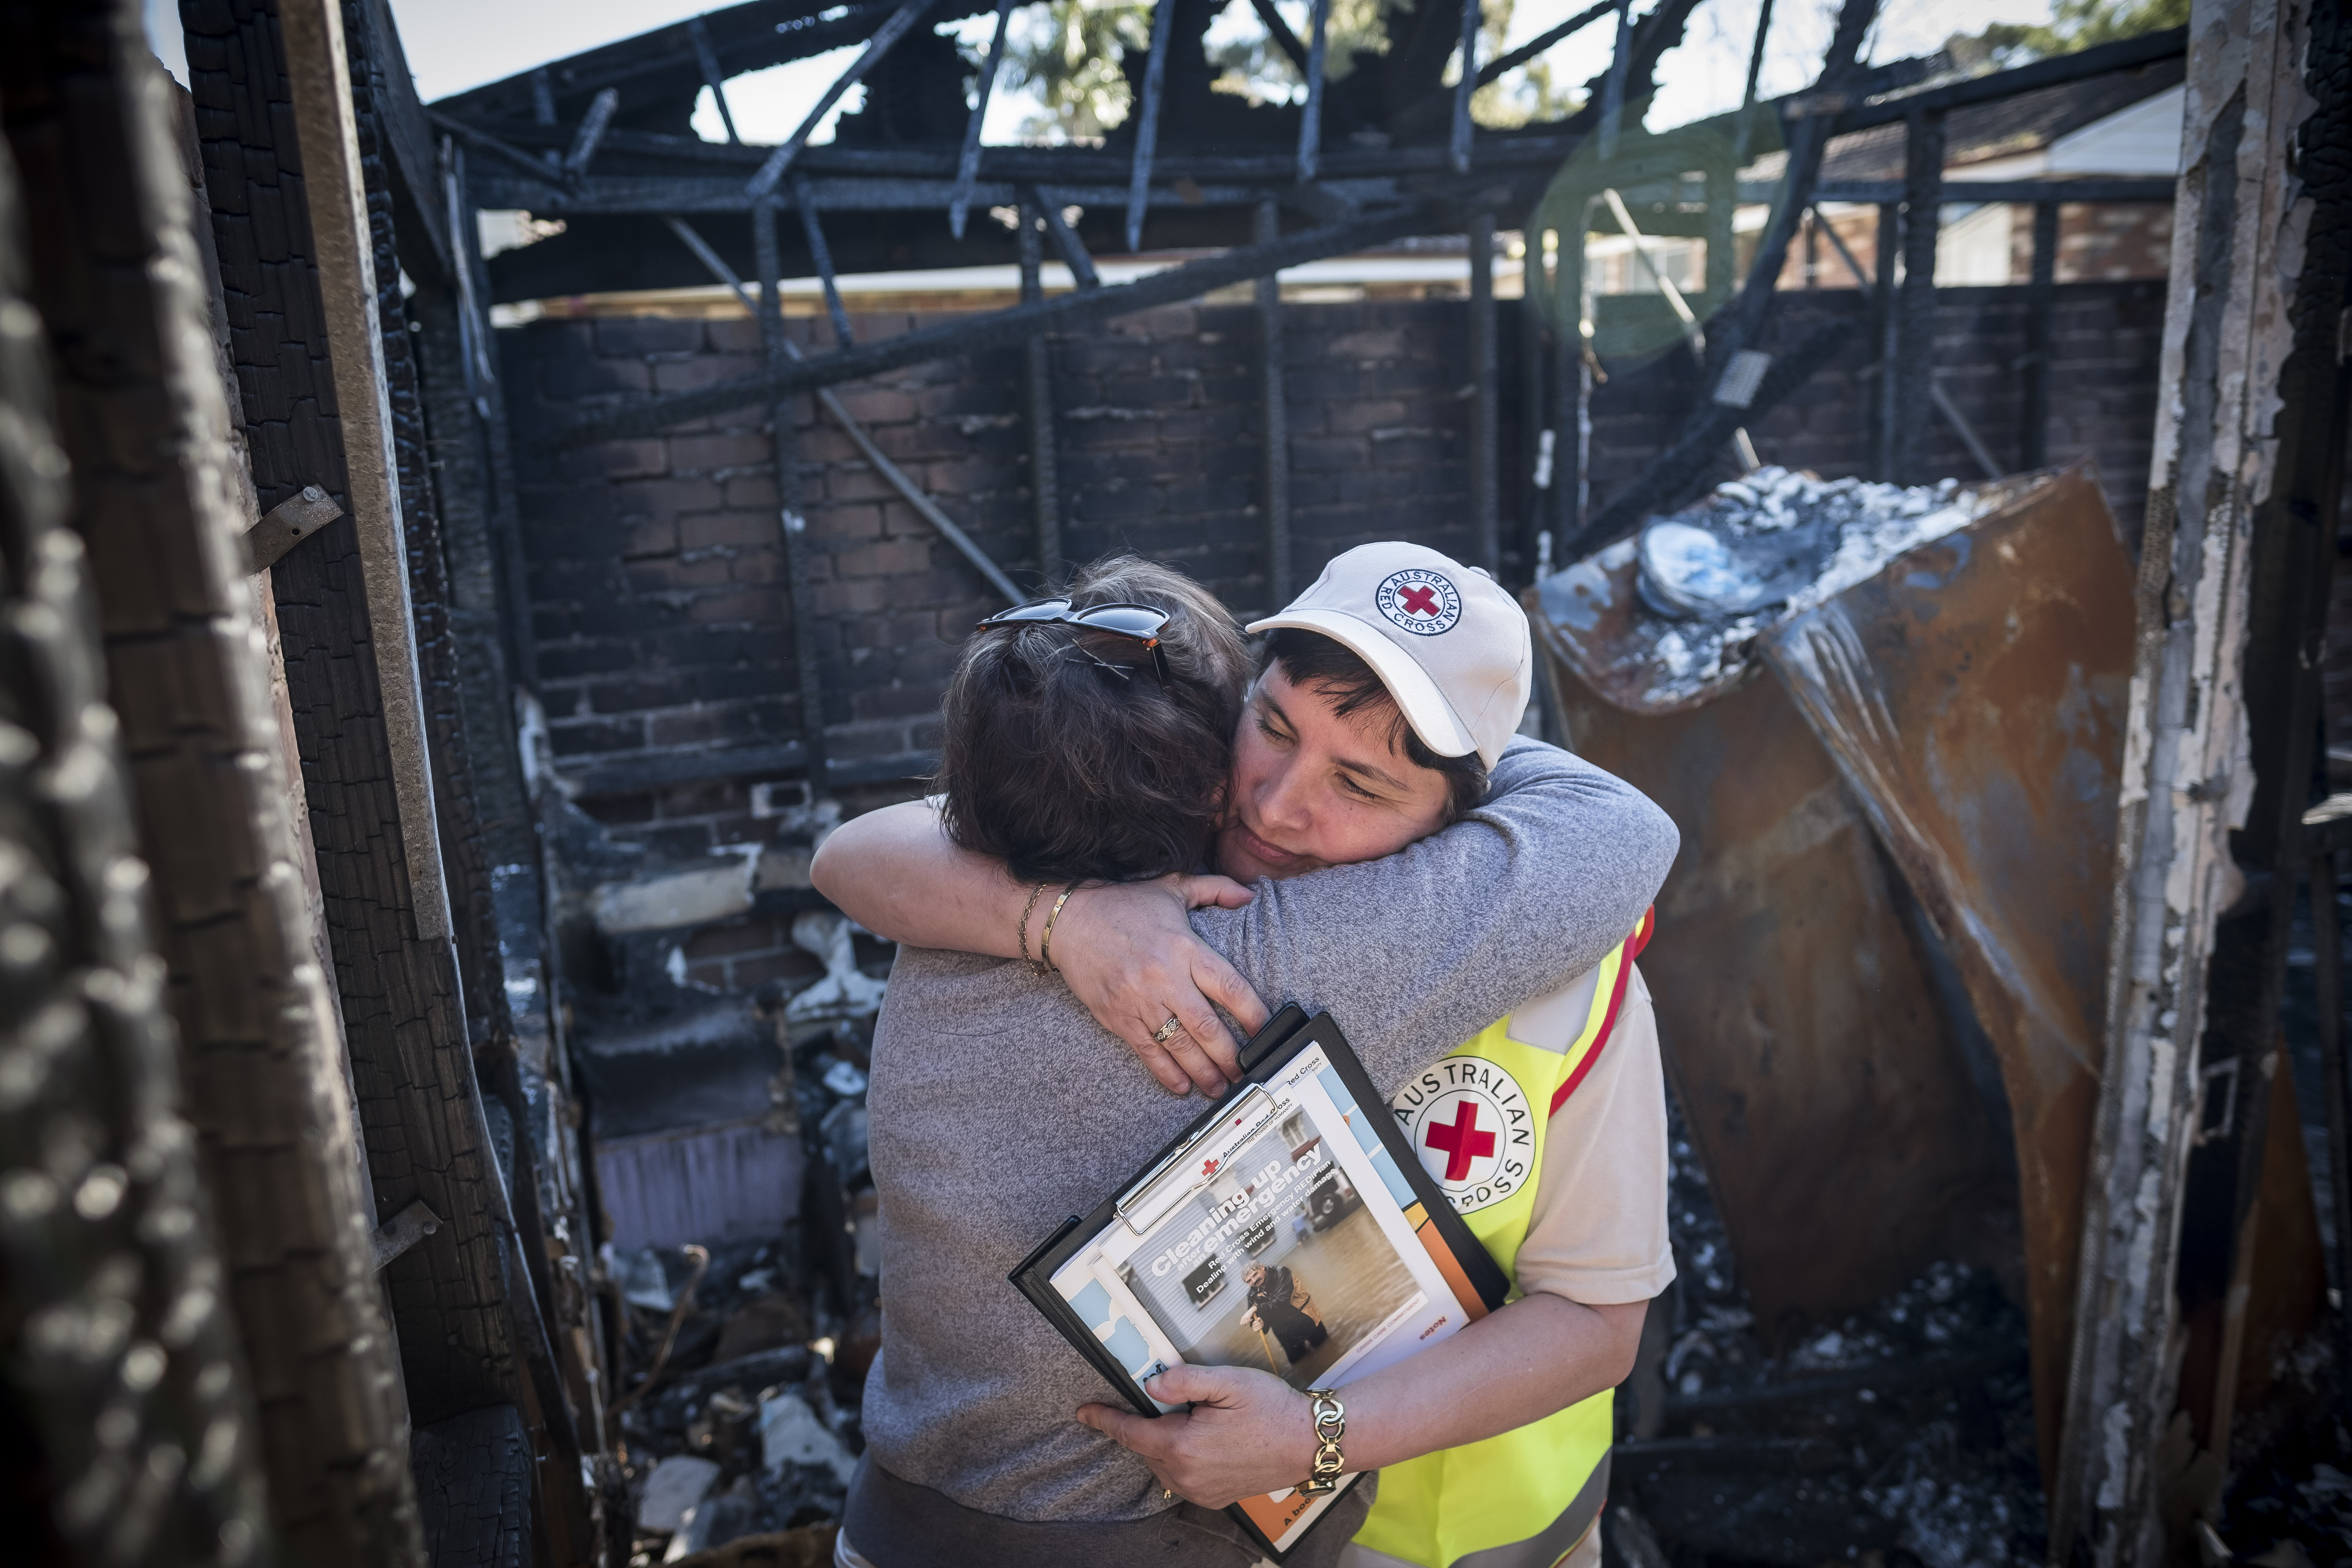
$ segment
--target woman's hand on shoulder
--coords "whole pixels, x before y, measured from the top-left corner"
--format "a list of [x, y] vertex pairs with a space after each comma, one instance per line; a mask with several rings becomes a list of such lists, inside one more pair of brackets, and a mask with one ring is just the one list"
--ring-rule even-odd
[[1076, 1413], [1077, 1419], [1143, 1458], [1164, 1488], [1203, 1508], [1223, 1509], [1237, 1500], [1297, 1485], [1309, 1475], [1317, 1447], [1308, 1401], [1281, 1380], [1258, 1369], [1180, 1365], [1153, 1379], [1147, 1390], [1164, 1403], [1190, 1402], [1191, 1411], [1151, 1420], [1106, 1405], [1087, 1405]]
[[[1090, 886], [1074, 892], [1055, 923], [1049, 957], [1078, 1001], [1106, 1027], [1128, 1044], [1146, 1068], [1172, 1092], [1181, 1094], [1193, 1085], [1213, 1096], [1240, 1076], [1237, 1047], [1216, 1012], [1220, 1006], [1253, 1034], [1266, 1021], [1268, 1010], [1239, 973], [1192, 930], [1188, 911], [1203, 907], [1240, 908], [1255, 898], [1250, 889], [1222, 877], [1174, 875], [1149, 881]], [[1181, 1027], [1163, 1042], [1153, 1037], [1172, 1016]]]

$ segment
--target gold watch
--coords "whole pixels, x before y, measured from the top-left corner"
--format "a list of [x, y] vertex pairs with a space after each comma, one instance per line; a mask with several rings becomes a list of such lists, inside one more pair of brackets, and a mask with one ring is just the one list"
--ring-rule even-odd
[[1345, 1430], [1345, 1408], [1334, 1393], [1327, 1389], [1308, 1389], [1305, 1395], [1309, 1401], [1314, 1433], [1318, 1446], [1307, 1479], [1299, 1485], [1298, 1491], [1310, 1496], [1328, 1495], [1336, 1489], [1345, 1463], [1340, 1445]]

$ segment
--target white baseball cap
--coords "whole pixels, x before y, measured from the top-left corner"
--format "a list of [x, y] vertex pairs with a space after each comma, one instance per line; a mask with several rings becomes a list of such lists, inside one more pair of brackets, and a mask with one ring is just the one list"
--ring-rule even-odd
[[1282, 612], [1248, 625], [1251, 634], [1286, 626], [1319, 633], [1342, 644], [1368, 664], [1391, 693], [1416, 736], [1439, 756], [1464, 756], [1475, 751], [1491, 770], [1521, 721], [1532, 688], [1532, 645], [1527, 613], [1491, 576], [1423, 546], [1400, 541], [1360, 545], [1334, 558], [1315, 583]]

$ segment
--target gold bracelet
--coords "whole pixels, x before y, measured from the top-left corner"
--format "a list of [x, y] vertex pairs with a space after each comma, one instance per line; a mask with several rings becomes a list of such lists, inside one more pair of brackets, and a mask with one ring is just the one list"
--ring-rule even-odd
[[1040, 945], [1040, 963], [1043, 968], [1053, 969], [1050, 959], [1050, 940], [1060, 913], [1074, 891], [1080, 885], [1078, 881], [1073, 881], [1064, 889], [1055, 901], [1042, 931]]
[[1298, 1491], [1308, 1496], [1327, 1495], [1335, 1490], [1345, 1465], [1340, 1442], [1345, 1431], [1345, 1407], [1331, 1390], [1310, 1389], [1305, 1392], [1310, 1405], [1314, 1433], [1318, 1446], [1307, 1479], [1299, 1485]]
[[1021, 914], [1018, 928], [1020, 956], [1023, 963], [1042, 973], [1045, 967], [1041, 962], [1030, 960], [1026, 930], [1033, 911], [1046, 886], [1043, 881], [1034, 886]]

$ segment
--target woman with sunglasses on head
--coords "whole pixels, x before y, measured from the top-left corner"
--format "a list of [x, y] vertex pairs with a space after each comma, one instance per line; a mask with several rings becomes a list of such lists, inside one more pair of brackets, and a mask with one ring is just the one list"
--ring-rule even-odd
[[[1509, 739], [1527, 692], [1526, 625], [1500, 590], [1432, 552], [1397, 545], [1408, 617], [1433, 604], [1468, 632], [1446, 648], [1500, 650], [1505, 666], [1462, 751], [1433, 753], [1366, 673], [1353, 693], [1305, 629], [1252, 682], [1237, 628], [1212, 597], [1177, 573], [1130, 559], [1103, 563], [1056, 600], [992, 618], [969, 643], [944, 701], [940, 798], [845, 824], [818, 853], [815, 884], [864, 924], [903, 943], [875, 1037], [867, 1110], [882, 1228], [884, 1346], [866, 1387], [866, 1452], [851, 1491], [837, 1561], [880, 1568], [922, 1563], [1254, 1563], [1257, 1555], [1219, 1508], [1236, 1498], [1298, 1484], [1314, 1447], [1306, 1401], [1266, 1372], [1180, 1366], [1154, 1381], [1154, 1393], [1193, 1412], [1148, 1424], [1105, 1406], [1102, 1381], [1004, 1279], [1056, 1217], [1089, 1209], [1193, 1117], [1198, 1104], [1164, 1090], [1222, 1085], [1232, 1053], [1209, 998], [1253, 1030], [1267, 1015], [1259, 996], [1332, 1009], [1383, 1095], [1515, 1009], [1597, 969], [1641, 920], [1677, 846], [1672, 824], [1632, 788], [1555, 749]], [[1615, 1384], [1629, 1366], [1649, 1289], [1623, 1307], [1591, 1307], [1541, 1293], [1507, 1306], [1415, 1359], [1348, 1385], [1347, 1468], [1391, 1466], [1525, 1426]], [[1307, 761], [1347, 804], [1291, 843], [1265, 781]], [[1375, 1489], [1360, 1484], [1289, 1558], [1294, 1564], [1340, 1563]], [[1278, 879], [1249, 890], [1197, 871], [1214, 858]]]

